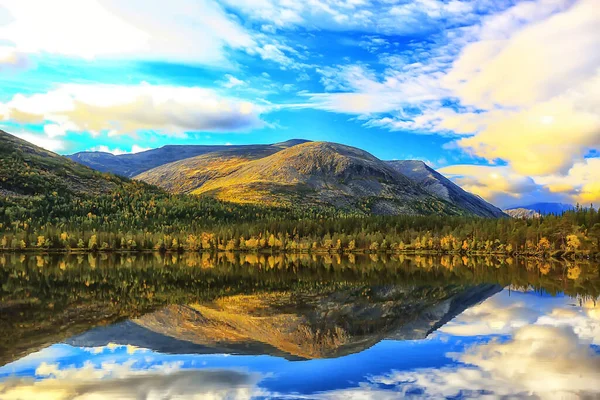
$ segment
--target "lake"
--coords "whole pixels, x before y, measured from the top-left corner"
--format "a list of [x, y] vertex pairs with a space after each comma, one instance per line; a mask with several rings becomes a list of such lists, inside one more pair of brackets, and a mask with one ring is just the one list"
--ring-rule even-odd
[[597, 263], [491, 257], [385, 255], [284, 255], [231, 253], [199, 254], [4, 254], [0, 254], [0, 399], [338, 399], [455, 398], [600, 398], [600, 271]]

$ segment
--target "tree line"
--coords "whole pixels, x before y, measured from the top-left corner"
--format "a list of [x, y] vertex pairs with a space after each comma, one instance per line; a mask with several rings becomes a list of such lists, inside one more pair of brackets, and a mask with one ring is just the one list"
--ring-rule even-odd
[[518, 254], [536, 256], [591, 257], [600, 255], [600, 215], [594, 207], [578, 207], [561, 215], [551, 215], [533, 219], [492, 219], [464, 216], [368, 216], [329, 207], [266, 207], [259, 205], [227, 203], [210, 198], [167, 194], [160, 191], [149, 191], [146, 185], [134, 183], [125, 190], [116, 190], [113, 194], [94, 197], [74, 197], [52, 193], [39, 196], [0, 196], [0, 250], [130, 251], [190, 252], [217, 251], [312, 253], [388, 253], [421, 252], [456, 254]]

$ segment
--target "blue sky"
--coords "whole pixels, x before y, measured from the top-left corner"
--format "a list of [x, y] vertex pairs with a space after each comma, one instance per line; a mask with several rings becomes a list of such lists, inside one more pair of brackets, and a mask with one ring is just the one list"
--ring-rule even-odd
[[540, 0], [518, 1], [467, 0], [172, 0], [167, 5], [160, 1], [62, 0], [41, 3], [35, 0], [0, 0], [0, 124], [3, 129], [63, 155], [84, 150], [135, 152], [168, 144], [224, 144], [269, 143], [294, 138], [333, 141], [360, 147], [383, 159], [421, 158], [469, 190], [503, 207], [545, 200], [588, 203], [600, 201], [600, 52], [600, 18], [595, 0]]
[[543, 398], [577, 397], [581, 390], [594, 395], [598, 390], [597, 382], [600, 377], [600, 324], [598, 303], [561, 296], [552, 297], [538, 293], [504, 290], [461, 314], [425, 339], [400, 341], [384, 340], [361, 352], [337, 358], [294, 361], [267, 355], [251, 356], [220, 354], [165, 354], [149, 349], [111, 343], [97, 347], [79, 347], [58, 343], [0, 368], [0, 391], [8, 398], [50, 398], [54, 399], [87, 398], [219, 398], [394, 399], [411, 393], [418, 398], [460, 398], [484, 392], [500, 398], [524, 398], [532, 396]]

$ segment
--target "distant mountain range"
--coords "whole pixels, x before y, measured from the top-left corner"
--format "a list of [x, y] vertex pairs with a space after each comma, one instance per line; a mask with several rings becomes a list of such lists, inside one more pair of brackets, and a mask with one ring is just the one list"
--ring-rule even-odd
[[323, 205], [368, 211], [377, 214], [429, 213], [458, 214], [470, 213], [486, 217], [506, 216], [500, 209], [465, 191], [420, 161], [383, 161], [362, 150], [335, 143], [294, 140], [267, 145], [219, 146], [169, 146], [141, 153], [116, 156], [104, 153], [87, 152], [74, 154], [70, 158], [96, 169], [126, 175], [160, 187], [171, 192], [208, 195], [227, 201], [276, 205], [307, 204]]
[[[146, 190], [158, 190], [156, 186], [173, 193], [211, 196], [226, 201], [281, 206], [332, 207], [367, 214], [385, 215], [404, 214], [476, 215], [487, 217], [506, 216], [500, 209], [465, 191], [420, 161], [383, 161], [360, 149], [335, 143], [294, 140], [268, 145], [226, 146], [169, 146], [137, 154], [115, 156], [105, 153], [78, 153], [67, 158], [42, 149], [0, 130], [0, 195], [28, 195], [59, 194], [94, 195], [111, 193], [117, 188], [128, 187], [136, 182], [117, 176], [122, 172], [129, 176], [136, 171], [146, 169], [134, 178], [148, 183]], [[98, 172], [111, 172], [117, 175]]]
[[115, 155], [110, 153], [89, 151], [81, 152], [65, 156], [72, 160], [89, 167], [102, 172], [110, 172], [122, 176], [131, 178], [155, 167], [169, 163], [213, 152], [242, 150], [245, 151], [270, 151], [267, 149], [272, 148], [280, 150], [289, 147], [306, 142], [306, 140], [290, 140], [285, 142], [267, 145], [167, 145], [160, 148], [148, 150], [140, 153]]
[[519, 206], [510, 208], [505, 210], [507, 214], [514, 217], [527, 218], [538, 217], [541, 215], [547, 215], [551, 214], [560, 215], [566, 211], [576, 209], [572, 204], [545, 202], [541, 202], [523, 206]]

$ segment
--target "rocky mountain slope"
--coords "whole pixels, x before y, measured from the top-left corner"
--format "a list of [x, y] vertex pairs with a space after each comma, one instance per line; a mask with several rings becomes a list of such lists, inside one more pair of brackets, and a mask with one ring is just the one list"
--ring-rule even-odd
[[409, 178], [418, 184], [431, 194], [444, 199], [455, 204], [464, 210], [479, 216], [488, 217], [502, 217], [506, 216], [502, 210], [496, 207], [477, 196], [464, 190], [450, 180], [428, 166], [423, 162], [419, 160], [399, 160], [397, 161], [387, 161], [388, 165]]
[[129, 177], [133, 177], [143, 172], [162, 165], [181, 160], [209, 153], [234, 150], [251, 151], [269, 151], [269, 149], [275, 151], [290, 147], [294, 145], [306, 142], [305, 140], [296, 139], [270, 145], [241, 145], [237, 146], [219, 145], [169, 145], [154, 149], [134, 154], [130, 154], [114, 155], [110, 153], [102, 152], [80, 152], [66, 156], [72, 160], [89, 167], [102, 172], [110, 172], [122, 176]]
[[487, 284], [469, 287], [449, 286], [435, 289], [426, 287], [405, 285], [351, 288], [330, 293], [290, 292], [274, 292], [257, 295], [240, 295], [224, 297], [209, 303], [184, 305], [172, 305], [137, 319], [104, 328], [96, 328], [82, 335], [66, 340], [68, 344], [87, 347], [103, 346], [109, 343], [127, 344], [167, 353], [232, 354], [265, 354], [294, 359], [333, 358], [362, 351], [385, 339], [402, 340], [423, 339], [466, 309], [475, 305], [501, 290], [501, 286]]
[[223, 200], [241, 203], [254, 203], [289, 206], [294, 204], [315, 205], [324, 205], [376, 214], [460, 214], [465, 212], [454, 204], [431, 194], [384, 162], [362, 150], [340, 144], [325, 142], [308, 142], [269, 154], [273, 150], [254, 151], [232, 150], [204, 155], [161, 166], [140, 174], [136, 178], [175, 192], [209, 195]]
[[509, 215], [510, 217], [515, 218], [539, 218], [542, 216], [539, 212], [532, 210], [524, 208], [515, 208], [511, 209], [505, 210], [505, 213]]
[[85, 194], [96, 195], [110, 192], [117, 187], [131, 184], [129, 180], [112, 175], [99, 172], [27, 142], [0, 130], [0, 195], [17, 196], [27, 195], [66, 194]]
[[514, 207], [510, 208], [504, 211], [510, 214], [515, 212], [511, 210], [517, 210], [521, 209], [526, 210], [542, 215], [547, 215], [551, 214], [560, 215], [566, 211], [573, 210], [575, 209], [574, 205], [561, 203], [551, 202], [541, 202], [522, 206]]

